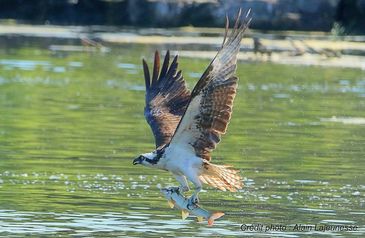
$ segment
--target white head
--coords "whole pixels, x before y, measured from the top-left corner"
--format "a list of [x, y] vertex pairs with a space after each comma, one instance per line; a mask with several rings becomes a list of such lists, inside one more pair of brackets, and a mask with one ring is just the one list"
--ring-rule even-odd
[[140, 155], [140, 156], [133, 160], [133, 165], [141, 164], [142, 165], [149, 167], [155, 167], [158, 163], [164, 152], [164, 149], [157, 149], [159, 150], [155, 150], [149, 153], [145, 153]]

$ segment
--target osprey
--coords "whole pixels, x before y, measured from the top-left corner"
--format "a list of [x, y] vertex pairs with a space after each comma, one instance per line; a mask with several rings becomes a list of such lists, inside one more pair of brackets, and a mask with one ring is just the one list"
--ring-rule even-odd
[[146, 61], [143, 58], [143, 65], [146, 90], [144, 115], [153, 132], [155, 139], [156, 149], [149, 153], [142, 154], [133, 161], [133, 165], [140, 164], [148, 167], [170, 171], [180, 184], [178, 188], [181, 192], [189, 191], [188, 181], [192, 182], [196, 188], [189, 200], [190, 204], [198, 203], [198, 194], [201, 190], [204, 183], [224, 191], [228, 190], [233, 192], [243, 187], [242, 180], [237, 170], [225, 165], [218, 165], [211, 163], [211, 153], [220, 141], [220, 136], [225, 133], [231, 116], [233, 103], [236, 93], [238, 77], [234, 75], [236, 70], [237, 56], [244, 33], [250, 23], [249, 12], [241, 21], [241, 11], [240, 9], [233, 29], [228, 38], [229, 21], [226, 16], [226, 23], [225, 34], [222, 46], [201, 77], [191, 93], [187, 88], [181, 72], [178, 68], [178, 56], [174, 57], [173, 62], [169, 63], [170, 57], [169, 50], [166, 54], [160, 71], [160, 58], [159, 53], [155, 51], [153, 72], [151, 78]]

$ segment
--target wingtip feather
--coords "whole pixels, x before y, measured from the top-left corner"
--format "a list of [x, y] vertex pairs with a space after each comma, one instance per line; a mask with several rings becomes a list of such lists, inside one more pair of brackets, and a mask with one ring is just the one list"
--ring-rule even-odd
[[169, 50], [167, 50], [163, 63], [163, 65], [160, 73], [159, 80], [160, 80], [165, 77], [169, 66], [170, 54]]
[[152, 85], [153, 85], [157, 82], [160, 66], [160, 56], [158, 51], [156, 49], [154, 57], [154, 64], [152, 80]]
[[223, 48], [224, 44], [225, 44], [228, 33], [229, 25], [229, 19], [227, 14], [226, 13], [226, 17], [225, 32], [224, 37], [221, 48]]
[[150, 78], [149, 69], [147, 64], [145, 60], [146, 59], [142, 59], [143, 68], [144, 72], [144, 76], [145, 80], [146, 92], [150, 87]]
[[248, 18], [251, 14], [251, 10], [253, 9], [249, 8], [246, 14], [246, 18]]
[[242, 8], [240, 8], [237, 15], [234, 27], [234, 29], [237, 29], [239, 24], [242, 12]]

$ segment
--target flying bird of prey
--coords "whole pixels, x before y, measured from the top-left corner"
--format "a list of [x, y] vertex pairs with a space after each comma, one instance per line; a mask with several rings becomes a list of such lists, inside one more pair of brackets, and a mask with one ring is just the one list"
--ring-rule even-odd
[[250, 22], [249, 11], [245, 17], [241, 17], [240, 9], [232, 31], [228, 36], [229, 21], [226, 17], [226, 25], [225, 34], [222, 46], [201, 77], [191, 93], [187, 88], [181, 72], [178, 68], [178, 59], [176, 55], [170, 64], [170, 55], [168, 50], [160, 70], [160, 57], [158, 52], [155, 53], [153, 71], [151, 76], [146, 61], [143, 59], [143, 64], [146, 90], [144, 115], [153, 132], [155, 139], [156, 149], [149, 153], [142, 154], [133, 161], [133, 165], [140, 164], [148, 167], [170, 171], [180, 184], [178, 188], [180, 192], [189, 191], [188, 180], [194, 184], [195, 190], [189, 200], [192, 205], [198, 203], [198, 194], [201, 190], [204, 183], [224, 191], [228, 190], [233, 192], [242, 188], [243, 184], [238, 171], [229, 166], [212, 164], [211, 159], [211, 153], [220, 141], [221, 134], [225, 134], [232, 113], [232, 109], [237, 87], [238, 77], [234, 75], [236, 70], [237, 56], [244, 33]]

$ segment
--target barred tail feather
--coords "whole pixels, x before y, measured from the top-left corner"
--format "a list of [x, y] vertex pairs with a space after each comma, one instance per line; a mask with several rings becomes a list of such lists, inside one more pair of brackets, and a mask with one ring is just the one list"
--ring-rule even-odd
[[243, 187], [243, 184], [241, 176], [239, 175], [239, 171], [234, 169], [230, 166], [224, 165], [217, 165], [210, 163], [206, 160], [203, 165], [203, 169], [202, 173], [199, 178], [204, 183], [224, 191], [228, 190], [232, 192], [235, 192]]

